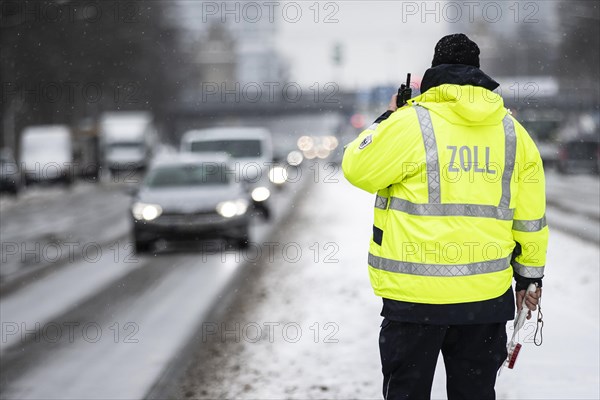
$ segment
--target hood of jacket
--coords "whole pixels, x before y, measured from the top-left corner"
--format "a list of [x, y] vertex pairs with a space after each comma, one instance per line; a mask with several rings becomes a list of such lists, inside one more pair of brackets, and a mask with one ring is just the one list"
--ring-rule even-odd
[[422, 94], [410, 100], [409, 104], [418, 104], [437, 114], [451, 123], [459, 125], [495, 125], [501, 122], [507, 113], [502, 97], [492, 91], [500, 85], [478, 68], [472, 66], [459, 64], [443, 64], [427, 70], [423, 78], [421, 88]]

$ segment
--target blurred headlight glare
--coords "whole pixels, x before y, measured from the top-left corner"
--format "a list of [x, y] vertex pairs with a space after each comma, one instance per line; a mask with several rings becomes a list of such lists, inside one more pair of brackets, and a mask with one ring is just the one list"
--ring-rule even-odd
[[330, 154], [330, 150], [321, 147], [317, 150], [316, 154], [318, 158], [323, 159], [327, 158]]
[[236, 215], [237, 209], [237, 208], [234, 202], [229, 201], [225, 202], [224, 202], [217, 205], [217, 212], [222, 216], [228, 218], [230, 218]]
[[280, 185], [286, 182], [287, 180], [287, 172], [285, 168], [280, 166], [275, 166], [270, 169], [269, 174], [269, 178], [271, 182], [275, 184]]
[[151, 221], [159, 217], [162, 213], [162, 208], [158, 205], [154, 204], [150, 204], [137, 202], [133, 204], [132, 211], [133, 216], [136, 220], [140, 220]]
[[216, 210], [220, 215], [226, 218], [231, 218], [235, 216], [239, 216], [244, 214], [247, 210], [248, 206], [248, 201], [241, 199], [234, 201], [228, 201], [217, 204]]
[[242, 215], [245, 213], [246, 213], [248, 207], [248, 203], [246, 200], [242, 200], [240, 199], [235, 202], [237, 209], [236, 215]]
[[254, 189], [253, 190], [251, 194], [252, 199], [257, 202], [261, 202], [267, 200], [270, 196], [270, 191], [268, 188], [264, 187], [258, 187]]
[[294, 150], [289, 153], [287, 157], [287, 161], [289, 165], [293, 166], [297, 166], [301, 164], [304, 158], [301, 152], [297, 151]]
[[317, 157], [317, 153], [315, 149], [312, 149], [304, 151], [304, 157], [309, 160], [311, 160]]
[[338, 139], [334, 136], [325, 136], [322, 141], [323, 143], [323, 147], [328, 150], [331, 151], [335, 150], [338, 147], [339, 143]]
[[306, 151], [311, 149], [314, 145], [314, 140], [312, 137], [308, 136], [303, 136], [298, 139], [297, 144], [298, 148], [303, 151]]

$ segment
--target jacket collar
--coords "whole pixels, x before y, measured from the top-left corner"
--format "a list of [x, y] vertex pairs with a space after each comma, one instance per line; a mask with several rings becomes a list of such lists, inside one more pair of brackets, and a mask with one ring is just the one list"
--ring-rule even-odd
[[441, 64], [426, 71], [422, 80], [421, 87], [421, 94], [432, 88], [444, 84], [469, 85], [481, 87], [491, 91], [495, 90], [500, 85], [480, 69], [473, 66], [461, 64]]

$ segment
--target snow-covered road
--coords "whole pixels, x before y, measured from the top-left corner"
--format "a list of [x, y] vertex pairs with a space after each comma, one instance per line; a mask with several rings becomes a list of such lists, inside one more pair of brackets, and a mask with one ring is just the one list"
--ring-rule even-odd
[[[221, 320], [208, 321], [197, 338], [197, 347], [188, 370], [174, 388], [171, 397], [208, 399], [219, 398], [263, 399], [348, 398], [372, 399], [381, 398], [381, 379], [378, 346], [380, 300], [373, 295], [369, 285], [366, 267], [367, 245], [371, 230], [372, 197], [348, 185], [340, 174], [337, 183], [322, 183], [312, 186], [293, 219], [279, 234], [280, 241], [298, 243], [305, 256], [295, 262], [280, 255], [259, 265], [228, 315]], [[515, 370], [504, 371], [497, 384], [498, 399], [598, 399], [600, 395], [599, 277], [600, 257], [598, 246], [553, 228], [550, 218], [551, 233], [543, 300], [545, 326], [543, 347], [537, 347], [531, 342], [535, 326], [529, 322], [524, 328], [521, 340], [524, 344]], [[436, 399], [445, 399], [445, 379], [440, 358], [432, 395]]]
[[563, 175], [551, 170], [546, 172], [547, 182], [546, 188], [548, 208], [547, 215], [549, 222], [556, 228], [594, 244], [600, 245], [600, 180], [597, 175]]
[[[251, 228], [251, 247], [247, 250], [218, 250], [219, 242], [195, 242], [179, 245], [156, 243], [159, 250], [156, 255], [135, 256], [130, 236], [129, 198], [124, 183], [135, 184], [136, 178], [127, 182], [117, 179], [94, 184], [79, 182], [70, 188], [55, 186], [27, 188], [18, 198], [0, 197], [1, 224], [0, 229], [0, 323], [1, 327], [0, 356], [0, 399], [125, 399], [144, 398], [173, 369], [202, 321], [236, 291], [245, 266], [258, 260], [257, 255], [271, 239], [271, 233], [294, 207], [293, 199], [302, 194], [305, 183], [318, 174], [329, 173], [315, 168], [306, 170], [273, 194], [273, 219], [268, 222], [257, 219]], [[294, 145], [296, 138], [310, 127], [312, 132], [330, 134], [337, 123], [337, 116], [310, 119], [308, 126], [304, 118], [272, 118], [253, 120], [256, 125], [268, 124], [282, 138]]]
[[[157, 256], [134, 257], [128, 236], [127, 197], [121, 184], [79, 184], [71, 188], [33, 188], [16, 201], [5, 197], [0, 201], [2, 245], [0, 316], [2, 335], [0, 343], [0, 398], [138, 398], [165, 393], [204, 398], [222, 397], [261, 398], [379, 398], [381, 380], [377, 342], [380, 302], [371, 292], [366, 271], [366, 250], [371, 227], [373, 197], [349, 186], [340, 174], [331, 177], [331, 169], [322, 165], [305, 169], [305, 178], [312, 182], [304, 194], [303, 186], [295, 183], [278, 195], [278, 216], [296, 210], [262, 248], [262, 264], [253, 250], [211, 256], [198, 251], [162, 252]], [[533, 325], [525, 326], [525, 342], [516, 371], [505, 371], [498, 384], [499, 398], [515, 399], [554, 398], [598, 398], [599, 350], [599, 181], [593, 176], [565, 176], [548, 173], [548, 220], [552, 231], [543, 305], [546, 325], [541, 349], [530, 343]], [[223, 313], [229, 325], [221, 325], [221, 319], [207, 320], [244, 263], [248, 269], [247, 279], [231, 290], [240, 292], [235, 304]], [[165, 369], [175, 365], [184, 371], [185, 378], [164, 387], [155, 386], [157, 378], [165, 379]], [[274, 225], [259, 224], [252, 230], [256, 241], [263, 242]], [[443, 364], [434, 384], [434, 398], [444, 398]], [[72, 247], [61, 247], [64, 256], [55, 258], [56, 243], [67, 243]], [[186, 358], [185, 353], [191, 337], [197, 340]], [[304, 200], [292, 201], [297, 191]], [[193, 362], [186, 372], [185, 360]]]
[[197, 326], [212, 309], [235, 279], [241, 268], [257, 256], [251, 252], [267, 240], [271, 231], [288, 212], [292, 200], [303, 187], [298, 183], [275, 195], [274, 219], [273, 223], [256, 223], [251, 230], [253, 245], [244, 253], [234, 250], [216, 251], [218, 244], [209, 242], [181, 253], [162, 251], [153, 256], [135, 256], [128, 238], [117, 241], [116, 245], [98, 253], [91, 252], [88, 258], [66, 263], [63, 267], [3, 297], [0, 302], [0, 322], [2, 326], [2, 339], [0, 343], [0, 399], [136, 399], [145, 397], [196, 331]]
[[[116, 184], [106, 184], [100, 185], [83, 182], [79, 182], [70, 188], [58, 187], [38, 187], [28, 188], [17, 200], [3, 197], [0, 202], [0, 211], [2, 218], [0, 252], [1, 256], [0, 277], [0, 287], [3, 295], [47, 274], [76, 261], [83, 261], [87, 258], [95, 258], [98, 247], [113, 246], [114, 250], [104, 248], [105, 252], [116, 252], [117, 241], [121, 239], [128, 233], [130, 228], [128, 212], [130, 197], [125, 194], [125, 186]], [[122, 254], [127, 249], [118, 249]]]

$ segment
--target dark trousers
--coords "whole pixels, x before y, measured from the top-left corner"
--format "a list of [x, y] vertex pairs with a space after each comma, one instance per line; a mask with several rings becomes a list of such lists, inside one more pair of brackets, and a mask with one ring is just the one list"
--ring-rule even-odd
[[430, 325], [400, 322], [383, 319], [380, 335], [380, 351], [384, 378], [383, 391], [384, 399], [389, 400], [405, 399], [412, 400], [430, 399], [434, 373], [439, 353], [442, 352], [447, 376], [447, 390], [448, 400], [495, 400], [494, 388], [497, 372], [507, 356], [507, 337], [504, 323], [472, 325]]

